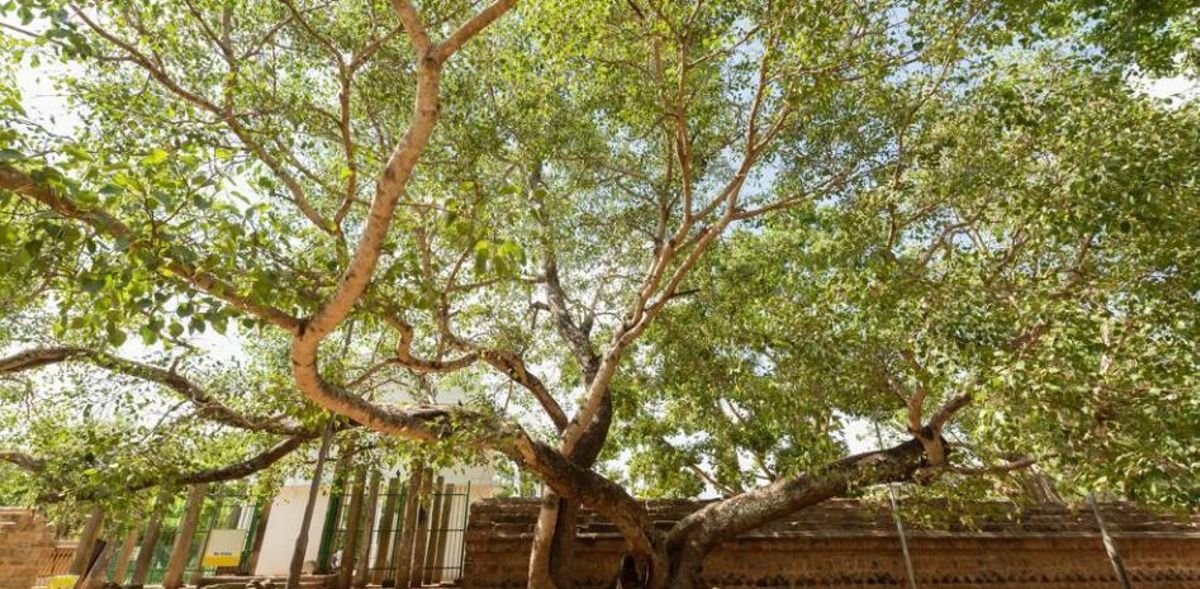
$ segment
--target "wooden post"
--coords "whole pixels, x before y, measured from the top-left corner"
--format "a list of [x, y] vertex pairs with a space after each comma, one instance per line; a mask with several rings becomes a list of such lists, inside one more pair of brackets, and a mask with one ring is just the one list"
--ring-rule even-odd
[[428, 533], [430, 518], [430, 510], [427, 502], [432, 498], [432, 469], [425, 469], [425, 474], [421, 483], [421, 499], [418, 514], [412, 565], [415, 574], [412, 574], [410, 587], [420, 587], [423, 583], [425, 568], [425, 560], [428, 544]]
[[346, 526], [338, 569], [337, 589], [350, 589], [357, 561], [358, 549], [366, 481], [366, 465], [361, 465], [356, 469], [351, 487]]
[[255, 574], [266, 530], [274, 500], [273, 497], [265, 500], [265, 504], [263, 508], [256, 528], [254, 531], [254, 536], [251, 547], [251, 551], [246, 571], [251, 575]]
[[423, 571], [422, 578], [422, 584], [428, 584], [432, 582], [435, 573], [433, 569], [436, 556], [436, 546], [440, 533], [437, 525], [440, 520], [440, 514], [444, 500], [444, 495], [441, 491], [444, 486], [444, 480], [443, 476], [438, 476], [431, 489], [431, 507], [429, 514], [427, 549], [422, 567]]
[[302, 572], [303, 562], [307, 546], [310, 527], [316, 500], [320, 490], [320, 486], [324, 468], [333, 434], [333, 421], [331, 417], [327, 422], [322, 436], [322, 440], [301, 524], [300, 530], [297, 536], [289, 569], [289, 574], [286, 585], [286, 589], [298, 589]]
[[93, 546], [98, 544], [102, 546], [100, 552], [94, 562], [90, 562], [88, 568], [77, 582], [76, 587], [82, 589], [101, 589], [107, 580], [107, 572], [108, 564], [112, 557], [116, 549], [116, 542], [109, 540], [99, 539]]
[[412, 579], [413, 557], [415, 539], [424, 469], [421, 465], [414, 465], [408, 481], [403, 523], [396, 545], [395, 554], [393, 560], [395, 568], [395, 588], [409, 587]]
[[174, 498], [170, 488], [162, 487], [159, 491], [137, 555], [133, 575], [127, 587], [134, 589], [139, 589], [143, 587], [151, 565], [160, 534], [163, 519], [169, 504], [174, 502]]
[[81, 577], [86, 574], [91, 563], [95, 545], [105, 515], [103, 508], [95, 505], [90, 512], [79, 538], [69, 570], [69, 574]]
[[[435, 584], [441, 583], [444, 579], [445, 552], [448, 541], [448, 529], [454, 495], [453, 494], [454, 485], [447, 484], [441, 488], [442, 498], [440, 513], [435, 511], [434, 515], [436, 524], [433, 526], [439, 530], [433, 550], [433, 557], [430, 567], [431, 573], [430, 581]], [[439, 481], [443, 480], [439, 476]]]
[[133, 551], [136, 547], [139, 533], [138, 526], [134, 525], [128, 532], [125, 537], [117, 557], [116, 568], [114, 572], [113, 581], [118, 584], [123, 584], [127, 576], [129, 562], [131, 558]]
[[199, 517], [207, 495], [208, 483], [202, 483], [191, 486], [178, 532], [174, 542], [162, 585], [163, 589], [179, 589], [183, 584], [183, 575], [190, 556], [192, 542], [198, 523]]
[[388, 482], [385, 493], [386, 497], [380, 517], [380, 527], [377, 538], [375, 565], [376, 571], [372, 581], [377, 584], [382, 584], [387, 571], [391, 553], [391, 541], [395, 531], [394, 524], [396, 517], [396, 510], [398, 499], [400, 494], [399, 479], [393, 476]]
[[374, 528], [376, 511], [378, 500], [380, 480], [380, 475], [378, 471], [373, 470], [368, 486], [369, 494], [364, 507], [365, 511], [365, 520], [361, 531], [356, 559], [357, 565], [353, 585], [360, 588], [366, 586], [369, 566], [372, 533]]

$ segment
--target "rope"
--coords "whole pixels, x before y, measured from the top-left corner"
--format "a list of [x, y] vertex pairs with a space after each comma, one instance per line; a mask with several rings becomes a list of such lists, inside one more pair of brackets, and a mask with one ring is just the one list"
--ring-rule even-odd
[[[898, 510], [898, 503], [892, 486], [888, 484], [887, 488], [893, 517], [898, 534], [904, 559], [908, 584], [911, 589], [917, 589], [914, 569], [903, 523]], [[878, 447], [882, 449], [883, 446], [881, 432], [877, 418], [874, 423]], [[1130, 589], [1127, 586], [1123, 589]]]
[[1126, 572], [1123, 561], [1118, 551], [1114, 541], [1108, 532], [1103, 520], [1102, 516], [1093, 494], [1089, 493], [1088, 500], [1099, 528], [1105, 550], [1116, 574], [1120, 585], [1124, 589], [1131, 589], [1131, 585]]

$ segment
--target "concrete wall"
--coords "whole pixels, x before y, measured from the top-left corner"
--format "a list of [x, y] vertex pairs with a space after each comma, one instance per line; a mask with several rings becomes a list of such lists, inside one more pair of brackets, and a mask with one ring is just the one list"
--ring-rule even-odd
[[[283, 486], [274, 500], [264, 533], [262, 548], [254, 575], [287, 575], [296, 539], [299, 533], [306, 502], [309, 492], [309, 484]], [[322, 488], [316, 502], [309, 534], [305, 560], [317, 561], [323, 524], [329, 503], [328, 488]]]
[[[264, 534], [263, 545], [254, 575], [283, 575], [287, 573], [309, 490], [309, 483], [298, 479], [288, 482], [275, 497]], [[444, 477], [446, 483], [464, 486], [469, 483], [471, 487], [470, 500], [475, 501], [491, 497], [495, 493], [494, 472], [488, 467], [467, 467], [446, 470], [438, 474]], [[325, 487], [317, 499], [309, 535], [305, 561], [314, 561], [318, 558], [321, 536], [329, 503], [329, 488]], [[451, 533], [447, 538], [444, 565], [448, 568], [457, 566], [461, 561], [462, 533]], [[456, 504], [450, 515], [451, 527], [458, 527], [463, 520], [462, 507]], [[384, 503], [381, 499], [376, 507], [376, 522], [379, 518]], [[370, 560], [369, 566], [374, 567], [375, 549], [368, 552]]]
[[[948, 589], [1113, 589], [1119, 586], [1090, 512], [1073, 512], [1061, 507], [1047, 507], [1017, 512], [1010, 506], [990, 505], [975, 527], [956, 526], [906, 530], [918, 587]], [[814, 507], [722, 546], [706, 559], [701, 587], [743, 588], [760, 587], [909, 587], [902, 551], [890, 512], [879, 506], [850, 501], [836, 501]], [[1181, 521], [1155, 516], [1126, 505], [1105, 506], [1105, 521], [1112, 529], [1137, 589], [1200, 589], [1200, 519]], [[467, 537], [467, 558], [463, 589], [516, 589], [524, 587], [532, 528], [536, 518], [536, 502], [528, 500], [490, 500], [473, 505]], [[575, 586], [580, 589], [604, 587], [614, 578], [624, 545], [610, 524], [588, 512], [581, 521], [578, 562], [573, 566]], [[700, 506], [689, 502], [656, 502], [648, 505], [653, 519], [666, 526]]]

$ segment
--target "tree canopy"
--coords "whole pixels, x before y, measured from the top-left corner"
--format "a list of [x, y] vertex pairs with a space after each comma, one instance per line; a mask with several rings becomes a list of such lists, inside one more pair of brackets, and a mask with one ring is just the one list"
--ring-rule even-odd
[[[928, 493], [1017, 495], [1030, 466], [1068, 498], [1096, 492], [1167, 505], [1189, 505], [1199, 491], [1197, 341], [1200, 105], [1159, 100], [1134, 89], [1136, 76], [1195, 73], [1199, 12], [1188, 3], [864, 0], [859, 2], [464, 1], [157, 0], [152, 2], [23, 0], [5, 2], [0, 132], [0, 387], [6, 491], [41, 500], [108, 500], [153, 486], [235, 478], [285, 466], [318, 437], [326, 420], [384, 455], [434, 451], [443, 459], [502, 459], [546, 484], [531, 566], [531, 587], [552, 587], [567, 554], [560, 535], [581, 503], [616, 523], [655, 586], [689, 586], [705, 553], [731, 536], [816, 502], [890, 482], [923, 482]], [[634, 495], [696, 496], [725, 495], [666, 533], [655, 528]], [[878, 451], [849, 456], [847, 432], [879, 427]], [[57, 101], [44, 105], [26, 95], [37, 75], [52, 79]]]

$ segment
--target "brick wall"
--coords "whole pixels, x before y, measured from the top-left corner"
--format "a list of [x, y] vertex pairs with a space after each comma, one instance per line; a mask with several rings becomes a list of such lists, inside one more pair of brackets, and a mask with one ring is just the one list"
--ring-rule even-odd
[[42, 562], [49, 558], [54, 546], [52, 534], [41, 517], [30, 510], [7, 508], [0, 508], [0, 589], [29, 589], [33, 586]]
[[[980, 515], [972, 525], [941, 525], [925, 529], [909, 526], [906, 532], [918, 587], [946, 589], [1114, 589], [1117, 582], [1090, 511], [1075, 512], [1063, 507], [1047, 506], [1020, 510], [1004, 504], [980, 505]], [[742, 588], [759, 587], [908, 587], [904, 561], [891, 513], [883, 507], [854, 501], [834, 501], [802, 511], [722, 546], [705, 560], [702, 587]], [[1200, 589], [1200, 518], [1182, 520], [1152, 514], [1125, 504], [1104, 505], [1104, 518], [1114, 536], [1137, 589]], [[538, 507], [535, 501], [499, 499], [474, 503], [467, 534], [463, 589], [514, 589], [524, 587], [532, 532]], [[613, 577], [624, 545], [613, 527], [587, 511], [581, 520], [578, 563], [573, 569], [576, 586], [582, 589], [604, 587]], [[652, 517], [666, 527], [701, 504], [691, 502], [655, 502], [648, 504]]]

